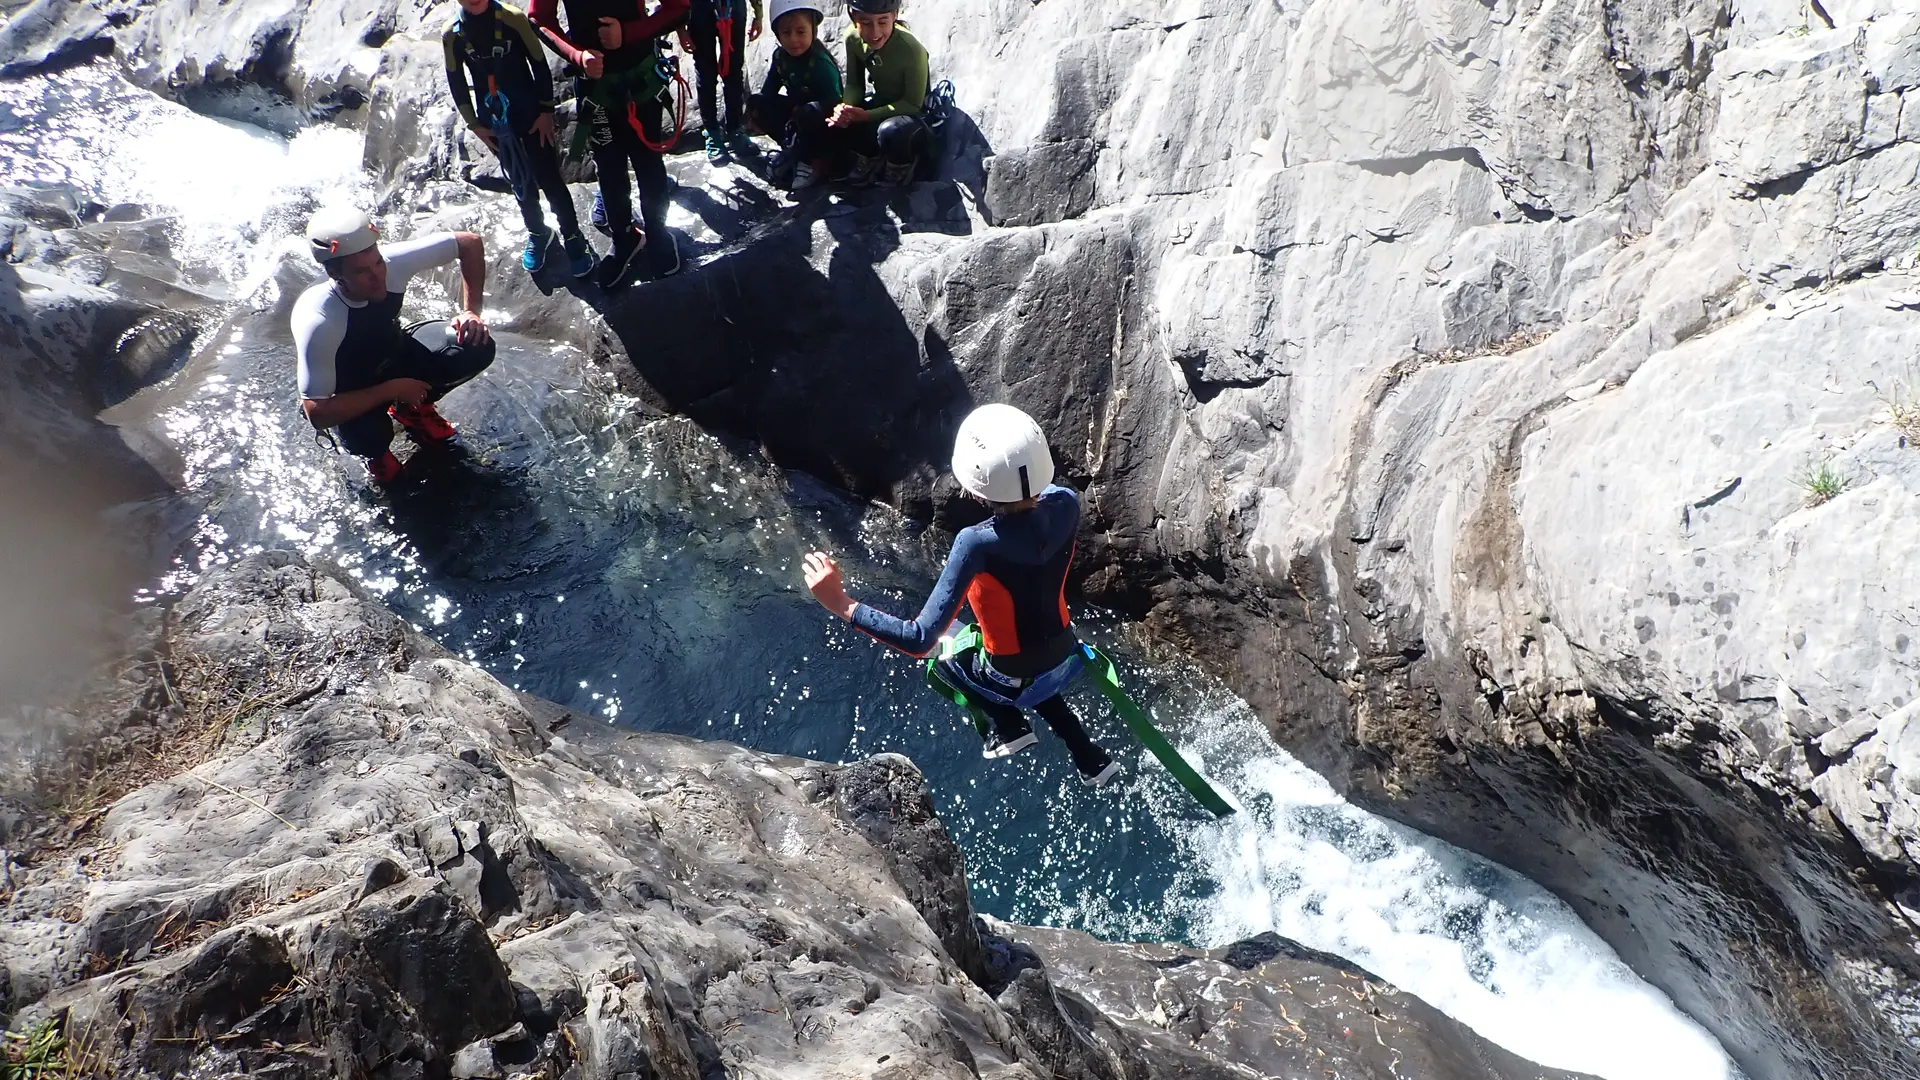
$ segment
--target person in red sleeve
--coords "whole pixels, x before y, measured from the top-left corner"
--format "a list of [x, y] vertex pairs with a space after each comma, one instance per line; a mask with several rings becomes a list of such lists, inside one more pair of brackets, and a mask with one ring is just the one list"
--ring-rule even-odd
[[[595, 271], [596, 284], [610, 290], [623, 283], [643, 250], [655, 277], [673, 274], [681, 267], [677, 246], [666, 226], [670, 187], [661, 153], [649, 147], [667, 145], [662, 131], [667, 84], [660, 66], [660, 36], [687, 17], [690, 0], [659, 0], [656, 10], [648, 15], [644, 0], [532, 0], [528, 14], [548, 44], [577, 70], [576, 93], [581, 108], [574, 141], [576, 153], [584, 137], [591, 146], [614, 245]], [[634, 225], [628, 174], [629, 162], [639, 186], [644, 233]], [[559, 25], [564, 7], [566, 28]]]

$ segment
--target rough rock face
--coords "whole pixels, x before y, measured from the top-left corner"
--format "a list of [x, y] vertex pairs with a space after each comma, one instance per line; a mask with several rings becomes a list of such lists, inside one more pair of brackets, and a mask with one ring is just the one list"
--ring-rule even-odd
[[[960, 857], [911, 761], [890, 755], [838, 767], [661, 735], [626, 734], [515, 692], [436, 647], [339, 575], [273, 551], [214, 574], [183, 599], [142, 665], [145, 695], [167, 719], [145, 753], [180, 766], [79, 821], [42, 813], [39, 831], [13, 837], [0, 939], [0, 1004], [22, 1025], [55, 1018], [90, 1064], [113, 1076], [630, 1077], [1125, 1078], [1292, 1076], [1334, 1060], [1344, 1076], [1388, 1080], [1416, 1062], [1423, 1077], [1557, 1080], [1350, 965], [1267, 935], [1214, 957], [1103, 945], [1085, 936], [974, 920]], [[1290, 1016], [1300, 1038], [1251, 1038], [1274, 1015]]]
[[[1920, 969], [1909, 910], [1920, 909], [1915, 699], [1914, 420], [1920, 137], [1904, 98], [1920, 84], [1920, 15], [1886, 0], [1804, 5], [1761, 0], [1240, 4], [1209, 0], [1007, 3], [953, 0], [909, 12], [979, 141], [950, 148], [962, 183], [862, 199], [848, 215], [792, 214], [727, 233], [684, 278], [594, 304], [661, 404], [760, 438], [775, 457], [925, 513], [947, 510], [937, 473], [953, 426], [973, 400], [1012, 399], [1042, 418], [1071, 477], [1089, 485], [1088, 595], [1137, 614], [1230, 680], [1266, 716], [1279, 739], [1364, 804], [1511, 864], [1550, 886], [1760, 1078], [1920, 1076]], [[156, 86], [264, 86], [298, 116], [371, 100], [340, 115], [368, 128], [368, 160], [404, 205], [460, 166], [421, 10], [165, 2], [128, 10], [114, 34], [135, 75]], [[610, 335], [557, 300], [529, 319], [602, 341]]]

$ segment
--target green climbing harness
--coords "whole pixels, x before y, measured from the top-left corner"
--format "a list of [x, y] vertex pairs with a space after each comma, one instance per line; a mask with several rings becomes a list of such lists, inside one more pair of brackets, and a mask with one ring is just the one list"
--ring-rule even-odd
[[[608, 71], [599, 79], [579, 80], [580, 94], [596, 108], [609, 124], [627, 123], [644, 146], [658, 153], [670, 151], [677, 140], [685, 115], [685, 82], [672, 58], [662, 57], [655, 62], [638, 64], [618, 71]], [[660, 142], [649, 138], [638, 115], [637, 103], [658, 100], [676, 81], [683, 87], [676, 116], [671, 108], [667, 119], [675, 126], [663, 132]], [[576, 122], [567, 154], [574, 161], [584, 160], [590, 124], [583, 108]]]
[[[1081, 642], [1080, 651], [1059, 666], [1034, 681], [1017, 700], [1002, 699], [1000, 703], [1025, 708], [1059, 693], [1084, 670], [1091, 670], [1097, 685], [1132, 733], [1205, 808], [1220, 818], [1234, 813], [1234, 809], [1174, 747], [1119, 684], [1116, 667], [1106, 655], [1092, 645]], [[926, 680], [930, 686], [968, 713], [983, 739], [991, 730], [991, 721], [976, 694], [986, 694], [982, 688], [957, 685], [943, 674], [939, 665], [948, 661], [964, 672], [963, 658], [985, 646], [978, 626], [970, 624], [955, 635], [941, 639], [939, 652], [927, 659]]]

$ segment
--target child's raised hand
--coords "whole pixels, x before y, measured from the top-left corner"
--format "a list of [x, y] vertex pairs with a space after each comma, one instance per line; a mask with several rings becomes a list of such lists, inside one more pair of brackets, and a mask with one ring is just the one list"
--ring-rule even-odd
[[826, 552], [813, 551], [803, 557], [803, 577], [809, 590], [820, 604], [844, 619], [850, 619], [855, 604], [845, 592], [839, 568], [833, 559]]
[[588, 50], [585, 54], [581, 64], [582, 72], [590, 79], [600, 79], [604, 73], [604, 54], [597, 50]]

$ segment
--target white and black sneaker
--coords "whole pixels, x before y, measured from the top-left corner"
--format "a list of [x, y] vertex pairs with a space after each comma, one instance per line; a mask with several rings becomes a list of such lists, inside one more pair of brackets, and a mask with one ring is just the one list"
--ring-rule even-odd
[[645, 248], [644, 235], [636, 228], [617, 238], [608, 254], [602, 258], [595, 273], [595, 282], [602, 290], [612, 290], [624, 282], [635, 260]]
[[982, 751], [984, 759], [995, 759], [1008, 757], [1033, 746], [1037, 743], [1037, 735], [1030, 729], [1010, 740], [1005, 742], [998, 731], [991, 731], [985, 738]]
[[649, 239], [647, 246], [649, 277], [655, 279], [667, 277], [679, 272], [682, 267], [681, 256], [676, 239], [670, 231], [662, 229], [657, 236]]
[[1088, 786], [1096, 788], [1103, 787], [1113, 779], [1120, 771], [1120, 766], [1118, 762], [1108, 757], [1103, 753], [1102, 758], [1105, 762], [1104, 766], [1092, 772], [1087, 771], [1086, 767], [1076, 763], [1082, 779]]

